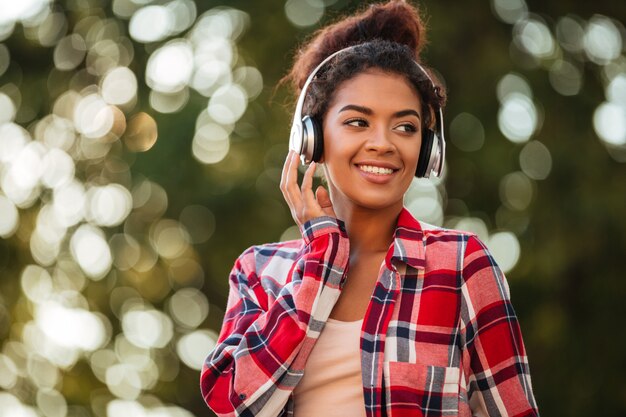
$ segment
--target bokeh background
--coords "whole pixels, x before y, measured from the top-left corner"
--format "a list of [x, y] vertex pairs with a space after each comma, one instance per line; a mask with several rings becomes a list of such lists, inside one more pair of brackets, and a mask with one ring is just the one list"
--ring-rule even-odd
[[[180, 417], [212, 415], [205, 407], [198, 389], [199, 368], [215, 340], [225, 310], [228, 272], [239, 253], [252, 244], [291, 238], [298, 235], [277, 185], [287, 146], [293, 98], [286, 87], [275, 88], [299, 43], [320, 26], [362, 6], [362, 2], [335, 0], [194, 1], [190, 0], [23, 0], [0, 2], [0, 415], [14, 417]], [[415, 215], [429, 223], [474, 231], [486, 242], [507, 274], [528, 350], [536, 398], [544, 416], [626, 416], [626, 278], [626, 5], [625, 1], [522, 0], [458, 1], [424, 0], [420, 5], [428, 17], [430, 42], [421, 59], [436, 69], [450, 93], [444, 120], [448, 142], [447, 170], [442, 180], [415, 180], [405, 202]]]

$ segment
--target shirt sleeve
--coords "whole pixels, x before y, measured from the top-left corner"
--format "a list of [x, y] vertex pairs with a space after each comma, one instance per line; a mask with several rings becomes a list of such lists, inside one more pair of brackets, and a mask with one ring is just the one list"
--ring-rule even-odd
[[293, 389], [301, 377], [308, 354], [319, 334], [320, 324], [325, 322], [340, 293], [349, 257], [349, 242], [342, 222], [332, 217], [320, 217], [303, 224], [302, 233], [305, 244], [302, 254], [293, 264], [288, 272], [289, 276], [274, 300], [270, 302], [257, 274], [257, 260], [254, 247], [243, 253], [236, 262], [229, 279], [230, 289], [226, 312], [217, 345], [206, 360], [201, 373], [201, 390], [206, 403], [219, 416], [277, 416], [284, 407]]
[[509, 287], [505, 277], [486, 247], [477, 237], [471, 235], [467, 242], [463, 264], [463, 284], [462, 288], [464, 303], [461, 314], [464, 339], [463, 367], [468, 385], [468, 400], [473, 416], [539, 416], [533, 393], [527, 357], [518, 321], [510, 301]]

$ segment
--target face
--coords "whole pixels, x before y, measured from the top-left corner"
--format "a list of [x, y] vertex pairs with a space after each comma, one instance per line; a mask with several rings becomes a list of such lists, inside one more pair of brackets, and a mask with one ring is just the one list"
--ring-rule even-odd
[[325, 117], [323, 126], [324, 144], [323, 160], [333, 204], [352, 205], [367, 209], [377, 209], [390, 208], [400, 210], [403, 204], [403, 197], [415, 174], [421, 142], [421, 106], [419, 97], [406, 78], [400, 75], [385, 73], [379, 70], [368, 70], [342, 83], [334, 95]]

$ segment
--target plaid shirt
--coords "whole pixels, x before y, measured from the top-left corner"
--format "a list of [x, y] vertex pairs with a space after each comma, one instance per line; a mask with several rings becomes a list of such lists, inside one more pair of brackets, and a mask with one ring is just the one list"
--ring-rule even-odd
[[[437, 228], [423, 229], [405, 208], [398, 219], [394, 240], [387, 255], [364, 318], [360, 341], [364, 404], [367, 416], [537, 416], [526, 355], [518, 322], [510, 302], [507, 281], [485, 246], [474, 234]], [[339, 295], [346, 276], [349, 258], [349, 241], [342, 221], [329, 217], [319, 217], [302, 226], [302, 240], [254, 246], [239, 257], [230, 276], [230, 292], [222, 329], [216, 346], [205, 362], [201, 376], [201, 390], [208, 405], [218, 416], [292, 416], [294, 412], [292, 393], [302, 376], [306, 361]]]

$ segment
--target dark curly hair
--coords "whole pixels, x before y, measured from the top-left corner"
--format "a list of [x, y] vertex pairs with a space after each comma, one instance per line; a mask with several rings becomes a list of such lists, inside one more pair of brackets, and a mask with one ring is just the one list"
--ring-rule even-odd
[[[425, 28], [417, 8], [401, 0], [393, 0], [383, 4], [374, 4], [357, 14], [343, 19], [316, 32], [308, 43], [299, 50], [291, 70], [282, 81], [290, 81], [298, 96], [309, 75], [320, 62], [333, 53], [350, 46], [354, 47], [341, 53], [331, 60], [319, 71], [309, 87], [303, 109], [303, 114], [307, 114], [322, 122], [334, 94], [342, 83], [365, 71], [376, 69], [405, 76], [414, 87], [420, 98], [423, 109], [428, 109], [423, 118], [425, 126], [431, 127], [434, 109], [444, 107], [446, 98], [445, 90], [434, 74], [420, 62], [419, 55], [425, 43]], [[419, 62], [434, 82], [432, 83], [413, 61]]]

